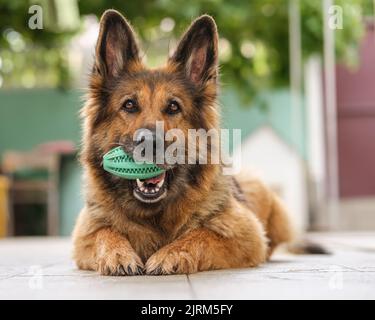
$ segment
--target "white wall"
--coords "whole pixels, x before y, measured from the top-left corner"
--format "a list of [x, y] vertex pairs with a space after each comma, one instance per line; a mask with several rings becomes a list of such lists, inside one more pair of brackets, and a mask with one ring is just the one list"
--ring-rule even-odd
[[323, 76], [322, 73], [322, 62], [319, 56], [309, 58], [305, 65], [305, 90], [306, 112], [307, 153], [311, 195], [310, 204], [311, 202], [312, 226], [314, 229], [326, 226], [328, 222], [325, 206], [327, 194], [326, 181], [326, 160], [324, 122], [323, 88], [322, 83]]

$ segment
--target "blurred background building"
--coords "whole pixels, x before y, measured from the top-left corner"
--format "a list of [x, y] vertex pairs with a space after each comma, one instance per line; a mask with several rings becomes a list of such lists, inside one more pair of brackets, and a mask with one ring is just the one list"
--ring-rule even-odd
[[[234, 156], [241, 157], [244, 171], [250, 170], [264, 179], [286, 202], [300, 230], [375, 230], [375, 86], [375, 0], [235, 0], [150, 1], [104, 0], [87, 1], [67, 0], [12, 1], [0, 0], [0, 235], [69, 235], [82, 204], [81, 189], [81, 169], [77, 160], [80, 144], [80, 124], [78, 114], [82, 104], [98, 31], [98, 19], [105, 9], [114, 8], [123, 13], [133, 24], [140, 37], [145, 62], [153, 67], [165, 62], [177, 39], [193, 18], [206, 12], [216, 19], [220, 35], [219, 43], [222, 87], [220, 99], [223, 127], [242, 129], [242, 143], [241, 154], [234, 149]], [[38, 13], [38, 8], [42, 9], [42, 29], [30, 29], [28, 20]], [[36, 11], [29, 9], [38, 4]]]

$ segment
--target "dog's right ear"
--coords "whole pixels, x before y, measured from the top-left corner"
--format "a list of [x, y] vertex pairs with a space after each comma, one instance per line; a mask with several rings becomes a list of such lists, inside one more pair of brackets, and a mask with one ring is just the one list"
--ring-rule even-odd
[[118, 12], [114, 10], [106, 10], [102, 16], [100, 22], [100, 29], [96, 47], [96, 53], [94, 71], [99, 73], [102, 77], [115, 77], [132, 61], [139, 60], [139, 50], [135, 39], [135, 35], [131, 27], [124, 17]]

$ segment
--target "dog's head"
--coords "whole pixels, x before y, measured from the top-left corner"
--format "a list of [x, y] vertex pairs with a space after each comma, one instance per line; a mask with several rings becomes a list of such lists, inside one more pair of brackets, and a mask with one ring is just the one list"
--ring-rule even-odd
[[[165, 140], [165, 135], [157, 132], [157, 123], [162, 124], [164, 133], [171, 129], [177, 128], [188, 138], [188, 129], [202, 129], [209, 130], [218, 126], [218, 113], [216, 106], [218, 71], [218, 39], [217, 30], [214, 20], [206, 15], [200, 17], [193, 22], [181, 39], [174, 53], [168, 60], [166, 66], [156, 69], [147, 69], [141, 60], [140, 53], [133, 30], [124, 17], [116, 11], [110, 10], [104, 13], [100, 22], [100, 31], [96, 49], [95, 63], [92, 71], [88, 101], [84, 109], [85, 133], [83, 155], [89, 165], [97, 171], [107, 189], [122, 196], [126, 193], [128, 200], [144, 206], [150, 206], [176, 200], [187, 186], [197, 185], [203, 170], [198, 164], [158, 164], [166, 169], [165, 173], [152, 179], [135, 181], [117, 178], [106, 173], [101, 166], [102, 155], [116, 146], [121, 145], [127, 153], [131, 154], [140, 143], [150, 138], [155, 146], [159, 140], [164, 141], [163, 151], [173, 142]], [[187, 149], [188, 142], [184, 145]], [[153, 151], [157, 151], [157, 146]]]

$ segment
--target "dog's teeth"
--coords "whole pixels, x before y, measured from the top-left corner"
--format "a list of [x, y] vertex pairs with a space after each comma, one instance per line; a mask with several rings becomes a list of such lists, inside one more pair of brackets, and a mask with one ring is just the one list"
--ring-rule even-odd
[[154, 187], [148, 186], [145, 185], [141, 180], [137, 179], [136, 180], [137, 186], [139, 191], [146, 194], [154, 194], [159, 192], [164, 182], [164, 178], [163, 180], [158, 182]]
[[140, 188], [144, 187], [143, 186], [143, 183], [140, 179], [136, 179], [137, 186]]
[[163, 183], [164, 185], [164, 179], [163, 179], [157, 183], [157, 185], [159, 188], [162, 187]]

